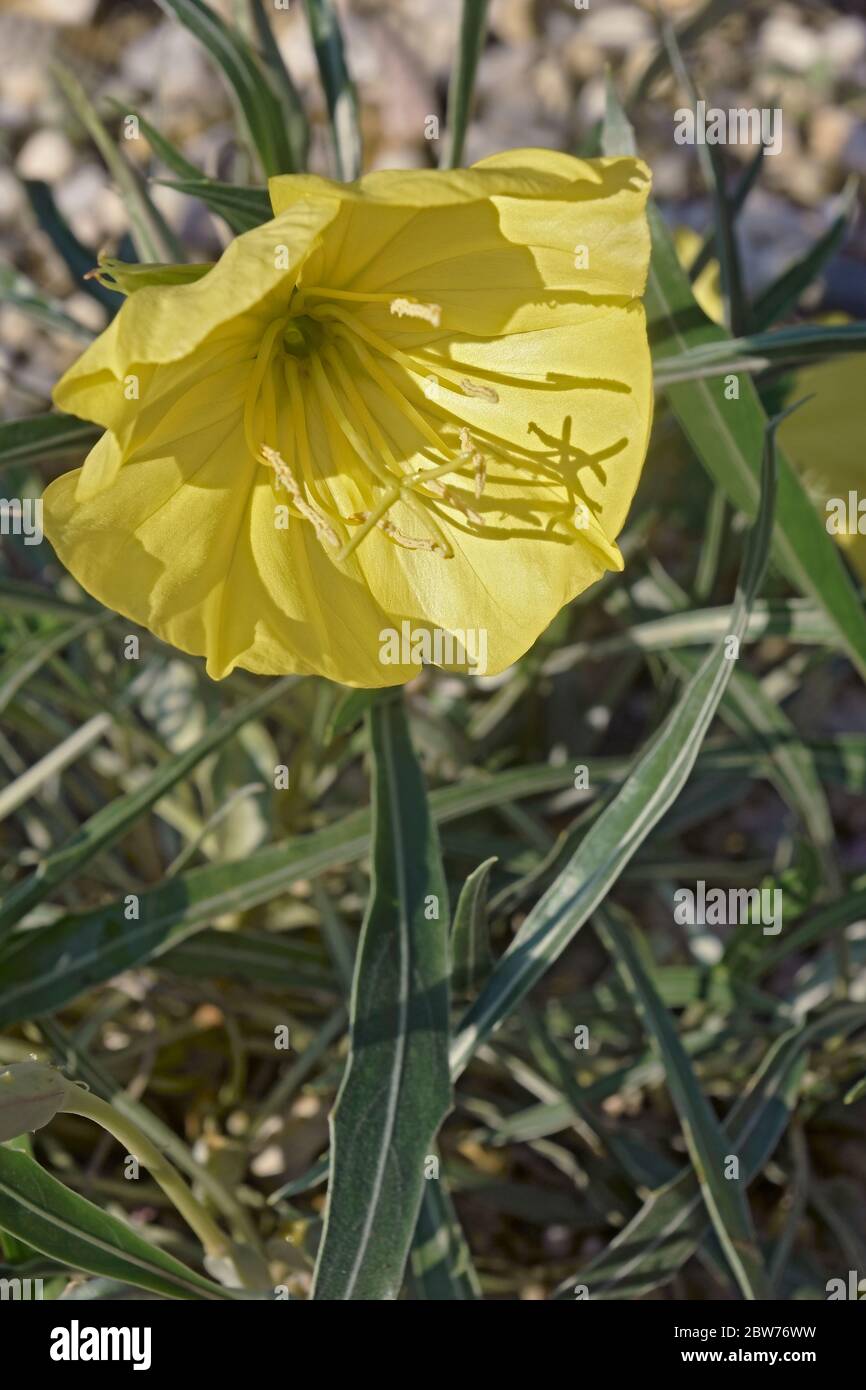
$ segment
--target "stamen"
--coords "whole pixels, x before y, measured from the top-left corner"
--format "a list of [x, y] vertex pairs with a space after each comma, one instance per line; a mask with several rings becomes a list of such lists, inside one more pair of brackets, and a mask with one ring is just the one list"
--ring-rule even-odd
[[[390, 539], [400, 546], [407, 549], [427, 551], [438, 555], [442, 558], [453, 558], [453, 552], [445, 549], [441, 542], [427, 538], [409, 536], [403, 532], [392, 522], [386, 517], [381, 517], [373, 523]], [[363, 511], [348, 518], [350, 522], [366, 523], [370, 521], [371, 514]]]
[[[322, 355], [324, 361], [333, 367], [348, 400], [357, 412], [374, 447], [378, 449], [384, 457], [389, 471], [402, 481], [407, 476], [400, 466], [386, 438], [352, 379], [351, 374], [336, 349], [327, 349]], [[428, 513], [425, 518], [434, 526], [445, 551], [450, 553], [450, 546], [436, 519]], [[401, 493], [406, 504], [412, 508], [413, 502], [411, 497]]]
[[485, 386], [481, 384], [472, 382], [470, 379], [463, 377], [460, 382], [460, 385], [465, 394], [485, 400], [495, 404], [499, 404], [499, 394], [491, 387]]
[[255, 441], [254, 414], [263, 380], [270, 364], [273, 347], [277, 336], [284, 326], [284, 320], [276, 320], [269, 325], [262, 338], [245, 394], [243, 420], [246, 443], [252, 457], [257, 459], [259, 451]]
[[[483, 519], [479, 514], [469, 507], [454, 493], [444, 484], [440, 480], [433, 478], [425, 482], [427, 490], [464, 514], [472, 524], [479, 526], [484, 524]], [[480, 496], [476, 484], [476, 498]]]
[[305, 499], [298, 484], [289, 468], [278, 451], [263, 444], [259, 450], [259, 454], [264, 463], [273, 469], [279, 482], [290, 495], [299, 514], [313, 525], [319, 540], [336, 548], [339, 544], [339, 539], [327, 520], [316, 511]]
[[441, 306], [433, 303], [423, 303], [404, 298], [394, 298], [390, 304], [390, 312], [399, 317], [407, 317], [425, 320], [438, 329], [441, 324]]
[[476, 500], [481, 498], [486, 481], [487, 471], [487, 464], [484, 455], [479, 451], [475, 449], [470, 430], [465, 426], [460, 428], [459, 434], [460, 442], [460, 454], [469, 458], [474, 470], [474, 488]]

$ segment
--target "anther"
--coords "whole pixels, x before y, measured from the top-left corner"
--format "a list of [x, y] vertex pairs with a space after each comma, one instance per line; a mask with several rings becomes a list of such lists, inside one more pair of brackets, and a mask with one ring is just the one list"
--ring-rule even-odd
[[[427, 538], [410, 536], [403, 532], [392, 522], [386, 517], [380, 517], [376, 523], [377, 527], [382, 530], [384, 534], [398, 545], [406, 549], [429, 552], [444, 558], [453, 558], [453, 553], [448, 551], [441, 542]], [[356, 523], [365, 523], [370, 516], [370, 512], [360, 512], [349, 516], [348, 521]]]
[[390, 312], [399, 317], [407, 317], [421, 319], [430, 323], [434, 328], [439, 328], [441, 323], [441, 306], [434, 304], [423, 303], [404, 298], [395, 298], [390, 303]]
[[459, 383], [464, 394], [482, 399], [495, 404], [499, 403], [499, 397], [494, 388], [473, 382], [467, 378], [462, 378]]
[[260, 454], [264, 463], [273, 469], [279, 483], [290, 495], [299, 514], [313, 525], [319, 540], [337, 548], [339, 539], [327, 520], [306, 501], [294, 476], [278, 451], [262, 444]]

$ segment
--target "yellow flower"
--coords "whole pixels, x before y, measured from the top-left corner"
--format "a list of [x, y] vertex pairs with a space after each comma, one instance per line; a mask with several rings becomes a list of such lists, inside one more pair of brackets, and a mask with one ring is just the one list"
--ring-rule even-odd
[[[786, 399], [805, 402], [779, 429], [779, 441], [838, 543], [862, 580], [866, 583], [866, 535], [860, 533], [859, 525], [866, 527], [866, 518], [858, 515], [859, 501], [866, 498], [866, 421], [862, 406], [864, 369], [861, 355], [853, 355], [802, 368], [795, 373]], [[836, 529], [840, 505], [846, 516], [841, 529]], [[843, 316], [833, 316], [832, 322], [849, 321]]]
[[[793, 373], [785, 397], [787, 402], [803, 400], [804, 404], [780, 426], [777, 439], [823, 517], [831, 518], [841, 502], [848, 514], [848, 530], [830, 530], [862, 580], [866, 581], [866, 536], [857, 530], [856, 503], [849, 505], [849, 492], [864, 497], [863, 461], [866, 456], [866, 423], [862, 408], [863, 359], [857, 354], [802, 368]], [[712, 259], [698, 277], [693, 287], [697, 301], [708, 317], [720, 325], [725, 321], [718, 263]], [[675, 232], [676, 251], [683, 266], [689, 268], [703, 241], [692, 229], [682, 227]], [[850, 321], [844, 314], [825, 315], [820, 322], [841, 323]]]
[[639, 477], [652, 420], [651, 369], [642, 302], [650, 246], [645, 218], [649, 171], [635, 159], [580, 160], [546, 151], [524, 150], [488, 159], [466, 171], [377, 172], [347, 186], [313, 176], [278, 177], [269, 184], [275, 219], [235, 239], [215, 267], [186, 283], [135, 285], [115, 320], [63, 378], [54, 392], [57, 407], [101, 424], [106, 431], [80, 470], [56, 480], [45, 493], [45, 530], [63, 563], [96, 598], [189, 653], [206, 655], [209, 675], [220, 679], [238, 666], [260, 673], [319, 673], [342, 683], [371, 687], [401, 683], [418, 674], [418, 652], [444, 666], [482, 670], [497, 673], [525, 652], [561, 606], [623, 560], [615, 543]]

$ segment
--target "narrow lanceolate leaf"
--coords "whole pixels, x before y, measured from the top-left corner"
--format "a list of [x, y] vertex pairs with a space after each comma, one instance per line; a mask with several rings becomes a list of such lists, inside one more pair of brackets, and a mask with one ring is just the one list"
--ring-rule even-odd
[[331, 1173], [328, 1205], [312, 1296], [319, 1300], [391, 1300], [398, 1296], [425, 1183], [425, 1162], [433, 1153], [437, 1131], [452, 1102], [448, 1070], [448, 980], [447, 899], [436, 831], [426, 801], [422, 774], [413, 754], [402, 700], [385, 697], [368, 715], [373, 757], [373, 868], [371, 895], [359, 945], [352, 996], [350, 1054], [331, 1120]]
[[496, 857], [491, 857], [476, 868], [464, 882], [455, 911], [451, 942], [451, 951], [453, 964], [451, 985], [453, 997], [466, 998], [475, 994], [487, 978], [493, 963], [490, 947], [487, 917], [487, 894], [490, 871], [497, 861]]
[[[758, 681], [746, 671], [736, 671], [721, 707], [721, 716], [730, 728], [757, 741], [766, 740], [769, 774], [783, 798], [799, 815], [821, 857], [827, 885], [834, 892], [838, 890], [839, 881], [835, 850], [836, 837], [831, 812], [812, 753], [789, 718], [764, 691]], [[692, 652], [678, 652], [667, 655], [673, 669], [692, 673], [697, 663]]]
[[181, 22], [203, 44], [219, 67], [233, 91], [250, 138], [266, 176], [293, 172], [293, 154], [286, 127], [286, 115], [270, 72], [244, 37], [227, 23], [203, 0], [157, 0], [161, 8]]
[[[2, 950], [0, 970], [0, 1025], [57, 1011], [85, 989], [135, 965], [155, 959], [224, 915], [240, 912], [276, 898], [299, 879], [313, 877], [333, 865], [357, 862], [369, 849], [370, 813], [365, 810], [353, 813], [331, 826], [257, 852], [244, 860], [196, 869], [138, 895], [138, 919], [128, 921], [123, 897], [85, 913], [71, 914], [43, 928], [16, 933]], [[561, 787], [566, 781], [562, 769], [545, 767], [504, 773], [470, 784], [436, 790], [429, 800], [435, 822], [442, 823], [515, 798]]]
[[101, 430], [92, 424], [66, 415], [47, 413], [41, 415], [22, 418], [0, 424], [0, 466], [58, 458], [73, 454], [84, 454], [99, 438]]
[[[711, 1225], [693, 1167], [688, 1166], [669, 1182], [652, 1193], [636, 1215], [603, 1252], [556, 1293], [558, 1298], [572, 1298], [576, 1286], [585, 1285], [590, 1299], [632, 1299], [668, 1282], [695, 1252]], [[838, 1033], [842, 1036], [866, 1025], [866, 1008], [862, 1005], [842, 1005], [806, 1026], [786, 1033], [771, 1046], [745, 1091], [723, 1122], [726, 1135], [738, 1153], [750, 1181], [754, 1178], [772, 1155], [794, 1110], [807, 1060], [806, 1050], [815, 1040]]]
[[853, 177], [848, 182], [841, 196], [841, 209], [823, 236], [819, 238], [805, 255], [786, 269], [762, 294], [754, 304], [751, 317], [751, 328], [757, 332], [767, 328], [794, 308], [803, 293], [816, 279], [847, 236], [857, 204], [858, 181]]
[[486, 33], [488, 0], [463, 0], [463, 4], [458, 49], [448, 93], [448, 126], [441, 159], [441, 168], [457, 168], [462, 161], [466, 133], [470, 115], [477, 68]]
[[76, 320], [64, 310], [61, 304], [43, 291], [32, 281], [15, 268], [0, 264], [0, 303], [9, 303], [36, 323], [43, 329], [66, 334], [74, 338], [91, 341], [94, 336], [93, 331]]
[[[750, 516], [755, 514], [760, 494], [759, 468], [766, 418], [754, 387], [746, 375], [739, 376], [736, 398], [732, 398], [724, 382], [708, 377], [667, 386], [667, 399], [703, 466], [736, 507]], [[841, 633], [852, 660], [866, 678], [866, 612], [838, 550], [795, 473], [780, 453], [777, 513], [773, 539], [774, 559], [798, 592], [822, 603], [830, 623]], [[696, 303], [689, 280], [679, 263], [669, 233], [657, 209], [651, 204], [648, 210], [652, 239], [652, 255], [645, 299], [655, 360], [728, 340], [725, 331], [709, 321]], [[607, 154], [628, 153], [628, 140], [621, 137], [628, 124], [609, 86], [609, 111], [616, 110], [616, 120], [606, 120], [604, 147]]]
[[[747, 1176], [741, 1155], [731, 1153], [731, 1145], [701, 1089], [672, 1019], [662, 1002], [636, 943], [634, 933], [618, 914], [602, 906], [594, 917], [595, 926], [637, 1007], [664, 1066], [668, 1088], [682, 1126], [693, 1167], [699, 1181], [704, 1201], [732, 1273], [746, 1299], [763, 1299], [771, 1296], [769, 1282], [761, 1260], [745, 1190]], [[737, 1160], [736, 1176], [728, 1176], [731, 1158]]]
[[[513, 942], [495, 967], [478, 999], [463, 1018], [452, 1049], [452, 1069], [459, 1075], [478, 1046], [544, 974], [604, 898], [644, 840], [682, 791], [696, 762], [701, 745], [731, 678], [732, 664], [726, 655], [728, 638], [723, 638], [705, 659], [683, 691], [674, 710], [654, 736], [614, 799], [596, 820], [562, 872], [526, 918]], [[765, 570], [775, 494], [774, 424], [768, 432], [763, 458], [761, 507], [747, 544], [740, 581], [731, 614], [729, 634], [740, 640]]]
[[[751, 190], [761, 173], [766, 147], [760, 144], [751, 160], [746, 166], [733, 188], [728, 200], [731, 216], [735, 219], [742, 209]], [[716, 232], [714, 226], [707, 235], [697, 255], [688, 268], [689, 280], [694, 284], [703, 270], [716, 253]]]
[[[727, 194], [724, 163], [718, 146], [698, 142], [697, 152], [705, 184], [712, 197], [722, 295], [725, 311], [725, 321], [733, 334], [742, 334], [749, 325], [748, 304], [744, 292], [742, 270], [735, 228], [735, 212]], [[668, 21], [663, 26], [664, 39], [669, 53], [672, 68], [681, 86], [687, 94], [692, 106], [697, 107], [701, 96], [691, 77], [678, 45], [674, 28]]]
[[109, 134], [80, 82], [67, 68], [55, 67], [55, 75], [66, 99], [97, 148], [116, 185], [129, 217], [132, 237], [139, 257], [143, 261], [176, 263], [186, 260], [184, 249], [151, 199], [140, 175], [125, 158]]
[[87, 275], [94, 265], [95, 257], [94, 252], [80, 243], [58, 208], [49, 185], [41, 180], [22, 180], [32, 209], [41, 228], [46, 234], [65, 263], [76, 287], [98, 301], [111, 317], [116, 312], [121, 302], [116, 295]]
[[77, 623], [62, 627], [60, 631], [40, 634], [25, 642], [8, 658], [0, 666], [0, 714], [4, 711], [15, 695], [43, 665], [64, 648], [77, 642], [90, 631], [111, 621], [111, 615], [98, 613], [87, 616]]
[[780, 367], [866, 351], [866, 323], [857, 322], [836, 325], [818, 324], [797, 324], [765, 332], [757, 332], [738, 338], [715, 338], [676, 353], [669, 351], [669, 344], [663, 338], [654, 351], [654, 381], [657, 389], [666, 389], [672, 384], [741, 372], [762, 371], [771, 366]]
[[361, 173], [362, 151], [357, 94], [347, 66], [345, 50], [338, 17], [332, 0], [305, 0], [306, 13], [328, 109], [338, 178], [347, 181], [355, 180]]
[[116, 115], [127, 117], [134, 116], [155, 156], [182, 178], [197, 179], [205, 178], [203, 171], [190, 161], [154, 126], [139, 112], [134, 108], [113, 99], [109, 103]]
[[[716, 24], [731, 11], [738, 7], [738, 0], [706, 0], [705, 4], [680, 25], [674, 33], [679, 48], [685, 51], [705, 32]], [[645, 97], [656, 80], [665, 73], [668, 65], [668, 52], [661, 42], [640, 75], [631, 98], [635, 103]]]
[[195, 179], [183, 178], [176, 180], [155, 180], [155, 182], [202, 201], [214, 212], [221, 216], [236, 234], [241, 234], [271, 219], [272, 211], [266, 189], [227, 184], [204, 178]]
[[[287, 68], [274, 35], [265, 5], [265, 0], [249, 0], [260, 56], [271, 78], [274, 90], [282, 106], [286, 136], [292, 160], [291, 172], [301, 172], [306, 168], [309, 143], [309, 126], [300, 96]], [[267, 7], [273, 9], [272, 3]]]
[[[295, 682], [289, 677], [269, 685], [255, 697], [217, 720], [199, 740], [181, 753], [167, 758], [139, 787], [104, 806], [86, 821], [69, 840], [44, 858], [30, 877], [10, 890], [0, 902], [0, 943], [23, 916], [102, 850], [115, 842], [168, 791], [191, 772], [203, 759], [225, 744], [249, 721], [264, 712]], [[98, 617], [83, 620], [89, 627], [100, 621]]]
[[481, 1297], [480, 1285], [463, 1232], [444, 1178], [440, 1176], [426, 1181], [411, 1254], [412, 1291], [417, 1299], [435, 1301], [473, 1300]]
[[217, 1300], [233, 1299], [232, 1293], [185, 1267], [177, 1260], [148, 1243], [129, 1226], [67, 1188], [27, 1155], [0, 1145], [0, 1228], [68, 1268], [116, 1279], [168, 1298]]

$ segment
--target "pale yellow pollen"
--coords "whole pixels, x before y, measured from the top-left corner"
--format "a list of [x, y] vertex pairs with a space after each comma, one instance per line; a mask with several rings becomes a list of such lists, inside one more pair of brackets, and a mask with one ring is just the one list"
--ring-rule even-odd
[[290, 469], [278, 451], [262, 444], [260, 451], [263, 461], [273, 469], [279, 483], [290, 495], [298, 513], [312, 524], [320, 541], [336, 548], [340, 540], [329, 523], [304, 497], [299, 486]]
[[[384, 516], [377, 520], [376, 525], [390, 539], [400, 546], [406, 549], [431, 552], [443, 558], [454, 558], [440, 542], [427, 538], [410, 536], [403, 532], [391, 521]], [[347, 519], [352, 522], [359, 523], [367, 522], [370, 512], [360, 512], [354, 514]]]
[[[481, 498], [485, 487], [487, 472], [487, 464], [484, 455], [476, 448], [469, 429], [465, 426], [460, 428], [459, 435], [461, 456], [468, 458], [473, 468], [474, 474], [474, 489], [476, 500]], [[466, 513], [475, 519], [477, 514]], [[476, 524], [482, 524], [481, 519], [477, 518]]]
[[390, 312], [399, 317], [405, 317], [421, 319], [426, 321], [436, 328], [440, 328], [441, 320], [441, 306], [433, 303], [423, 303], [404, 298], [395, 298], [390, 303]]
[[465, 394], [482, 399], [498, 405], [499, 399], [498, 394], [494, 388], [473, 382], [468, 378], [463, 377], [460, 381], [461, 388]]

